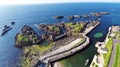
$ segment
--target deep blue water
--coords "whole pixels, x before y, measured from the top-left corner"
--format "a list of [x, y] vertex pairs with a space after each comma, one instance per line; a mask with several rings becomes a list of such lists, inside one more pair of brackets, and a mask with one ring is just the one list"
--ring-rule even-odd
[[[114, 4], [116, 3], [66, 3], [62, 4], [53, 4], [29, 5], [18, 5], [0, 6], [0, 32], [1, 34], [4, 25], [10, 25], [10, 22], [14, 21], [17, 23], [13, 26], [13, 29], [8, 32], [5, 36], [1, 37], [0, 38], [0, 67], [15, 67], [19, 64], [17, 63], [20, 55], [21, 55], [22, 51], [23, 50], [14, 47], [14, 38], [16, 34], [17, 33], [18, 33], [23, 25], [27, 24], [32, 26], [33, 28], [34, 26], [34, 24], [47, 23], [51, 23], [49, 24], [56, 23], [62, 21], [71, 21], [66, 19], [56, 20], [52, 19], [52, 16], [61, 15], [66, 16], [78, 14], [88, 14], [90, 12], [96, 12], [105, 11], [115, 10], [117, 10], [113, 12], [111, 11], [111, 14], [109, 15], [103, 16], [101, 19], [102, 22], [101, 22], [100, 26], [99, 26], [88, 35], [91, 39], [92, 42], [89, 47], [72, 57], [66, 59], [66, 61], [70, 60], [75, 61], [80, 63], [75, 64], [75, 62], [71, 62], [67, 64], [69, 64], [73, 67], [84, 67], [84, 63], [85, 59], [89, 58], [92, 59], [95, 53], [95, 49], [94, 45], [97, 40], [103, 40], [107, 32], [108, 27], [112, 25], [120, 25], [120, 4], [118, 3]], [[97, 32], [101, 32], [105, 35], [101, 38], [94, 38], [94, 34]], [[76, 21], [81, 20], [83, 19], [76, 19], [72, 21]], [[82, 59], [82, 60], [79, 59], [83, 58]]]

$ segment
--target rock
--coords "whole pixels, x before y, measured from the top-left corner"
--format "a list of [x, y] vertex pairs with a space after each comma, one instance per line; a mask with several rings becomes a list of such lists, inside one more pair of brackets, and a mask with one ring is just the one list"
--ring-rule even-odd
[[82, 17], [86, 18], [90, 18], [92, 16], [88, 15], [82, 15]]
[[45, 24], [40, 24], [39, 27], [42, 31], [43, 30], [48, 26]]
[[68, 19], [73, 20], [74, 18], [74, 16], [68, 16]]
[[20, 47], [21, 48], [22, 47], [31, 45], [36, 44], [40, 44], [40, 43], [42, 40], [42, 38], [37, 36], [35, 33], [35, 32], [30, 26], [27, 25], [23, 26], [23, 28], [21, 30], [22, 33], [20, 33], [16, 34], [15, 39], [15, 45], [16, 47]]
[[79, 15], [74, 15], [75, 18], [81, 18], [81, 16]]
[[11, 25], [14, 25], [15, 23], [16, 22], [11, 22]]
[[63, 23], [57, 23], [57, 26], [60, 27], [64, 28], [65, 27], [65, 23], [61, 22]]
[[22, 34], [25, 35], [26, 35], [27, 30], [28, 31], [34, 33], [33, 29], [29, 26], [28, 25], [24, 25], [24, 26], [21, 30]]
[[57, 19], [61, 19], [65, 17], [63, 16], [55, 16], [52, 18]]

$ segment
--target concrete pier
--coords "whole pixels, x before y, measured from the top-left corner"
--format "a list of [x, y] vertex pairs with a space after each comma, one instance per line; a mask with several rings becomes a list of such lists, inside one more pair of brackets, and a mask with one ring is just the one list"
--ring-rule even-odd
[[[77, 38], [75, 41], [72, 42], [72, 43], [69, 44], [72, 44], [71, 47], [68, 47], [68, 45], [64, 46], [60, 48], [64, 48], [64, 49], [59, 49], [55, 51], [53, 53], [48, 54], [42, 57], [42, 58], [40, 58], [44, 63], [48, 63], [48, 62], [55, 61], [55, 60], [59, 60], [59, 59], [63, 58], [75, 53], [76, 52], [84, 48], [85, 47], [89, 44], [89, 41], [90, 41], [88, 37], [85, 37], [85, 41], [82, 44], [79, 43], [79, 41], [73, 44], [72, 43], [75, 42], [76, 40], [78, 40]], [[75, 46], [78, 43], [79, 45], [75, 47], [72, 47]], [[68, 47], [68, 48], [67, 48]], [[69, 48], [70, 48], [70, 49]], [[68, 50], [69, 49], [69, 50]]]
[[87, 28], [84, 29], [86, 30], [82, 33], [86, 33], [84, 34], [86, 35], [92, 31], [90, 30], [92, 30], [101, 23], [99, 21], [93, 26], [91, 26]]

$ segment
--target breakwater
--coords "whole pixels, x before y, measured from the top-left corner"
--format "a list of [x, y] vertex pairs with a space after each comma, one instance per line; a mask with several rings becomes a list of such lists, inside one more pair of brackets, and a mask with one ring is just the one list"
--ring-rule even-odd
[[[88, 26], [90, 27], [85, 28], [85, 31], [82, 33], [81, 33], [85, 39], [83, 42], [79, 42], [82, 40], [79, 38], [75, 40], [69, 44], [65, 46], [63, 46], [58, 49], [54, 51], [52, 51], [48, 54], [47, 54], [43, 56], [39, 58], [41, 59], [39, 59], [41, 62], [46, 64], [46, 67], [51, 67], [50, 62], [55, 61], [68, 56], [73, 54], [81, 50], [87, 46], [88, 44], [89, 46], [90, 41], [89, 37], [86, 36], [87, 34], [97, 26], [101, 23], [99, 21], [93, 25]], [[74, 46], [77, 44], [80, 44], [78, 46]]]

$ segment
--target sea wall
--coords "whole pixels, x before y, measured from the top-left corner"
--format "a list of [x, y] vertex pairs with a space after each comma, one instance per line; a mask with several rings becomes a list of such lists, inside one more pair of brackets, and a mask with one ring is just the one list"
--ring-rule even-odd
[[82, 32], [86, 35], [92, 31], [90, 30], [92, 30], [101, 23], [99, 21], [93, 26], [89, 26], [91, 27], [85, 28], [86, 29]]
[[[84, 36], [85, 40], [85, 41], [81, 43], [80, 40], [81, 42], [80, 38], [78, 38], [69, 44], [65, 46], [61, 47], [58, 49], [54, 51], [52, 51], [48, 54], [45, 55], [39, 58], [41, 59], [39, 59], [42, 63], [46, 63], [46, 67], [50, 67], [50, 62], [58, 60], [73, 54], [81, 50], [87, 46], [88, 44], [89, 46], [90, 41], [89, 37], [85, 36], [98, 25], [101, 23], [99, 22], [95, 23], [97, 24], [91, 26], [87, 28], [84, 29], [86, 30], [82, 33], [80, 33]], [[77, 46], [75, 46], [75, 44], [80, 44]]]
[[[61, 47], [61, 49], [57, 49], [57, 50], [46, 55], [39, 59], [42, 61], [40, 62], [47, 63], [58, 60], [62, 58], [66, 57], [75, 53], [81, 50], [87, 46], [88, 44], [89, 46], [90, 39], [89, 38], [85, 36], [85, 41], [84, 42], [80, 44], [79, 42], [81, 40], [77, 39], [69, 44], [69, 48], [68, 45]], [[73, 46], [77, 44], [79, 44], [78, 46], [74, 47]], [[73, 42], [78, 41], [75, 43]], [[73, 43], [74, 43], [74, 44], [73, 45]], [[71, 44], [71, 45], [70, 46], [70, 44]]]

